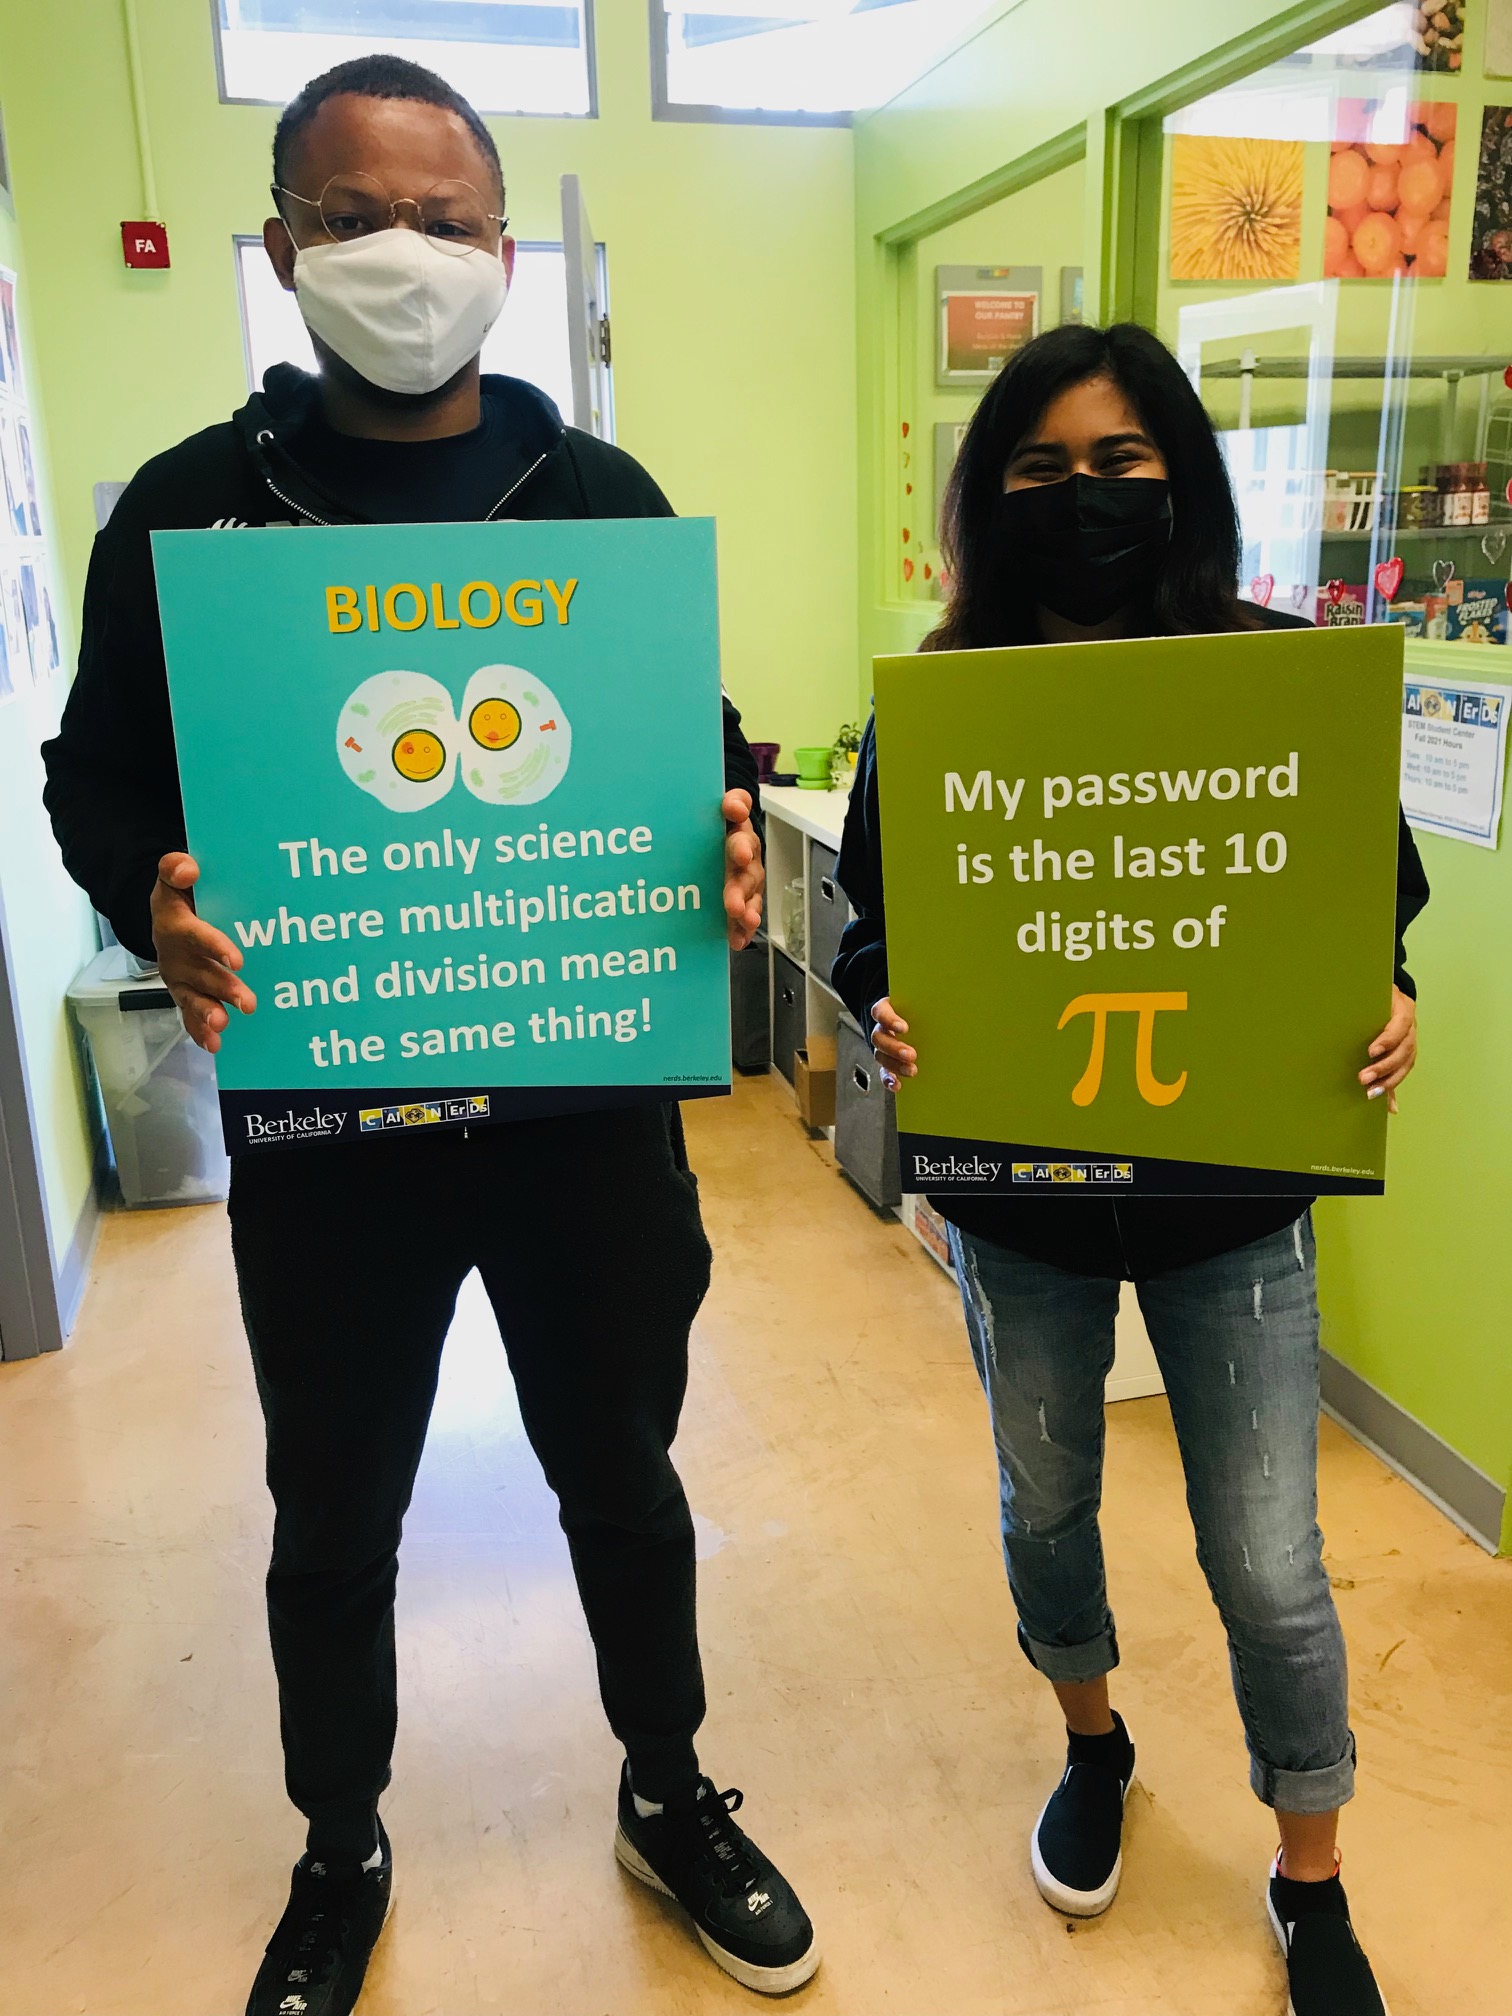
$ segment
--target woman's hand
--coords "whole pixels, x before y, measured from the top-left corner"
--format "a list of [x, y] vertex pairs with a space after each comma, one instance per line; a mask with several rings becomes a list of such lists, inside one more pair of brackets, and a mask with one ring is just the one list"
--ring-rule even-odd
[[236, 975], [244, 957], [229, 938], [196, 916], [192, 891], [199, 874], [197, 863], [185, 852], [172, 852], [162, 857], [151, 901], [151, 922], [160, 975], [181, 1013], [186, 1032], [197, 1045], [211, 1053], [217, 1052], [229, 1020], [228, 1005], [247, 1015], [256, 1009], [255, 995]]
[[1389, 1112], [1397, 1112], [1396, 1089], [1413, 1069], [1417, 1058], [1417, 1024], [1416, 1003], [1394, 985], [1392, 1016], [1385, 1028], [1369, 1047], [1370, 1065], [1359, 1073], [1359, 1079], [1371, 1099], [1387, 1094]]
[[730, 790], [724, 796], [721, 808], [726, 827], [724, 900], [730, 948], [741, 951], [752, 942], [760, 925], [765, 878], [761, 844], [751, 819], [752, 801], [745, 790]]
[[889, 998], [884, 996], [874, 1006], [872, 1012], [871, 1046], [878, 1061], [885, 1086], [895, 1092], [902, 1077], [917, 1076], [917, 1051], [900, 1039], [907, 1034], [908, 1025], [894, 1009]]

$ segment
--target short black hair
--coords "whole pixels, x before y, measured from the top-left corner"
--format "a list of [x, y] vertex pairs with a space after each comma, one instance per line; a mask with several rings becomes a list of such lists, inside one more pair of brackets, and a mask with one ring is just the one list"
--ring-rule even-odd
[[284, 109], [276, 126], [273, 143], [273, 177], [275, 185], [285, 186], [290, 156], [298, 139], [328, 98], [345, 94], [378, 99], [415, 101], [435, 106], [455, 114], [467, 126], [497, 178], [502, 207], [504, 181], [501, 161], [494, 139], [475, 108], [440, 75], [405, 58], [379, 53], [353, 58], [335, 66], [308, 82]]

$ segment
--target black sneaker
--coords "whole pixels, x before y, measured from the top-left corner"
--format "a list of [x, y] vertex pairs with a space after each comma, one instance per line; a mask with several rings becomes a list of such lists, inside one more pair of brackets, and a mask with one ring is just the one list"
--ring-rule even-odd
[[1040, 1815], [1032, 1837], [1031, 1856], [1034, 1879], [1042, 1897], [1056, 1909], [1076, 1917], [1095, 1917], [1109, 1909], [1121, 1880], [1123, 1807], [1134, 1778], [1135, 1751], [1121, 1717], [1114, 1713], [1115, 1731], [1099, 1738], [1069, 1734], [1066, 1773]]
[[1297, 1883], [1280, 1874], [1280, 1856], [1272, 1864], [1267, 1896], [1268, 1915], [1287, 1964], [1291, 2016], [1387, 2016], [1386, 2005], [1352, 1927], [1346, 1894], [1338, 1876], [1321, 1883]]
[[269, 1943], [247, 2002], [246, 2016], [349, 2016], [360, 1994], [370, 1955], [386, 1920], [392, 1899], [392, 1856], [389, 1840], [380, 1820], [378, 1830], [381, 1863], [348, 1876], [332, 1875], [324, 1863], [305, 1856], [294, 1866], [289, 1903]]
[[717, 1792], [709, 1778], [700, 1778], [695, 1798], [647, 1819], [636, 1812], [627, 1766], [621, 1776], [615, 1854], [621, 1865], [637, 1879], [679, 1903], [692, 1917], [697, 1934], [714, 1961], [741, 1985], [765, 1994], [784, 1994], [812, 1978], [821, 1960], [810, 1920], [787, 1881], [730, 1817], [743, 1804], [740, 1791]]

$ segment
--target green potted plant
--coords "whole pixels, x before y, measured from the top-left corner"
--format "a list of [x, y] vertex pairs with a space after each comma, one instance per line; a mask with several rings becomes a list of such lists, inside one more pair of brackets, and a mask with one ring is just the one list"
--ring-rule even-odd
[[847, 788], [854, 775], [861, 741], [861, 730], [854, 724], [844, 724], [839, 730], [831, 749], [831, 774], [835, 788]]

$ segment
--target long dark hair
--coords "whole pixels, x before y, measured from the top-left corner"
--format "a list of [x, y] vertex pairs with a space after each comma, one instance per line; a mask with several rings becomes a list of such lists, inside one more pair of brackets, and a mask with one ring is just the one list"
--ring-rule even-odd
[[985, 395], [969, 427], [947, 489], [942, 516], [942, 549], [952, 584], [944, 618], [922, 647], [935, 650], [1040, 642], [1032, 596], [1009, 608], [998, 591], [988, 532], [1010, 459], [1058, 394], [1093, 378], [1109, 378], [1125, 395], [1166, 462], [1172, 506], [1172, 536], [1154, 585], [1153, 626], [1157, 634], [1210, 633], [1255, 627], [1256, 620], [1237, 599], [1242, 539], [1232, 489], [1210, 419], [1179, 362], [1156, 336], [1132, 322], [1100, 328], [1072, 324], [1044, 332], [1013, 355]]

